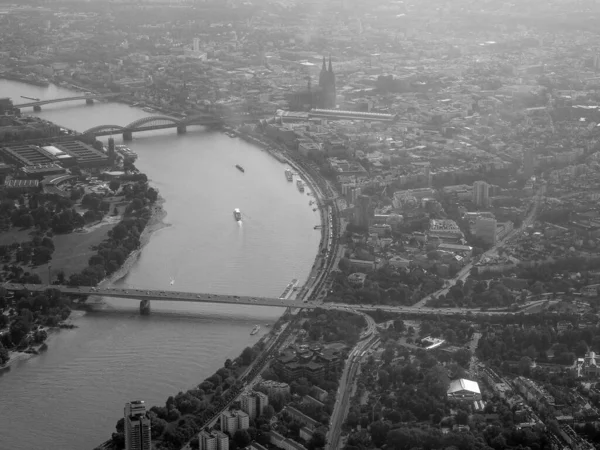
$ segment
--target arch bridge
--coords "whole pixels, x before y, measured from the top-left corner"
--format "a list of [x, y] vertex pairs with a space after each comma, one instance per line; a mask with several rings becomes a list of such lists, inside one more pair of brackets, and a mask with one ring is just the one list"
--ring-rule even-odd
[[122, 134], [125, 141], [132, 140], [132, 133], [139, 132], [148, 131], [172, 128], [176, 128], [178, 134], [184, 134], [187, 130], [187, 126], [196, 125], [203, 125], [207, 126], [214, 125], [221, 125], [227, 122], [235, 122], [240, 123], [244, 121], [237, 118], [225, 119], [217, 116], [204, 114], [206, 115], [200, 115], [180, 118], [164, 115], [158, 115], [141, 118], [124, 126], [110, 124], [97, 126], [84, 131], [83, 134], [92, 135], [96, 137], [101, 136], [109, 136], [117, 134]]

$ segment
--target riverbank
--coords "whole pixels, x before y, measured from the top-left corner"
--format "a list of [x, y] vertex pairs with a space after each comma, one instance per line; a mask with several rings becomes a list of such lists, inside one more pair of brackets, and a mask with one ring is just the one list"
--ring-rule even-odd
[[165, 199], [159, 195], [157, 200], [153, 205], [150, 218], [146, 226], [140, 236], [140, 246], [130, 254], [118, 270], [103, 280], [97, 285], [100, 287], [106, 287], [111, 285], [125, 277], [139, 257], [143, 249], [149, 242], [153, 233], [170, 226], [165, 220], [167, 213], [163, 206], [165, 202]]

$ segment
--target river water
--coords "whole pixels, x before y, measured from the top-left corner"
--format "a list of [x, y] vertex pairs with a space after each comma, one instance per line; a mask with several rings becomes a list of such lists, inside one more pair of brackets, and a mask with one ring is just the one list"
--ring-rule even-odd
[[[138, 302], [109, 299], [107, 311], [91, 313], [73, 312], [78, 329], [61, 331], [49, 340], [49, 350], [42, 355], [19, 363], [0, 376], [0, 448], [16, 450], [90, 449], [109, 438], [116, 422], [122, 416], [124, 403], [133, 399], [143, 399], [150, 404], [163, 404], [167, 397], [198, 384], [220, 367], [225, 359], [237, 356], [244, 347], [256, 341], [282, 313], [282, 308], [243, 306], [152, 302], [152, 316], [142, 317], [137, 314]], [[318, 248], [320, 233], [312, 228], [319, 223], [319, 216], [309, 205], [310, 198], [285, 179], [283, 165], [258, 148], [243, 141], [197, 127], [181, 137], [172, 129], [136, 135], [129, 146], [138, 153], [137, 168], [146, 173], [165, 199], [166, 223], [170, 225], [155, 233], [125, 278], [116, 283], [129, 287], [278, 297], [292, 277], [304, 281], [308, 275]], [[139, 109], [116, 103], [99, 103], [89, 106], [80, 101], [44, 106], [40, 116], [64, 126], [80, 131], [102, 124], [124, 125], [149, 114]], [[54, 86], [42, 88], [0, 79], [0, 97], [11, 97], [15, 104], [26, 102], [21, 96], [45, 99], [72, 96], [75, 92]], [[236, 223], [231, 212], [239, 207], [243, 215], [242, 224]], [[262, 324], [262, 331], [254, 336], [248, 336], [254, 324]], [[243, 174], [234, 168], [236, 163], [247, 169]]]

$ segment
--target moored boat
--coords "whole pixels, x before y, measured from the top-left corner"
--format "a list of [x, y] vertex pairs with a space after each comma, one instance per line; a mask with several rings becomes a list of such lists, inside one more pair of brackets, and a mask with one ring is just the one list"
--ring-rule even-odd
[[304, 185], [302, 181], [303, 180], [297, 180], [297, 186], [300, 192], [304, 192]]
[[285, 171], [285, 175], [287, 180], [291, 182], [292, 180], [293, 182], [293, 175], [292, 171], [288, 168], [286, 168]]

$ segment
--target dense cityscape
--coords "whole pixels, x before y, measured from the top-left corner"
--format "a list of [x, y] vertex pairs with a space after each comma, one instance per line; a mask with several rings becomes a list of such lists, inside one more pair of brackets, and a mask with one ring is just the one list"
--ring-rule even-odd
[[[153, 317], [155, 303], [222, 305], [242, 317], [250, 307], [281, 311], [273, 321], [252, 327], [237, 358], [222, 352], [215, 374], [192, 385], [166, 384], [172, 393], [163, 404], [150, 404], [146, 396], [121, 398], [122, 415], [108, 418], [117, 425], [87, 447], [106, 450], [253, 450], [482, 449], [600, 449], [600, 240], [600, 108], [600, 51], [596, 43], [600, 6], [594, 1], [553, 0], [524, 2], [437, 0], [411, 3], [388, 0], [94, 0], [24, 0], [0, 3], [0, 79], [10, 86], [10, 95], [0, 99], [0, 312], [0, 374], [18, 378], [23, 366], [53, 352], [55, 336], [77, 336], [81, 316], [99, 316], [107, 298], [135, 301], [134, 316]], [[168, 225], [170, 199], [135, 145], [138, 139], [182, 138], [205, 133], [221, 134], [265, 153], [317, 218], [318, 248], [306, 276], [292, 279], [278, 297], [254, 290], [240, 294], [198, 283], [180, 290], [174, 276], [161, 288], [121, 283], [159, 231]], [[105, 120], [78, 130], [41, 114], [48, 109], [91, 108], [107, 104], [128, 106], [134, 119], [121, 123]], [[33, 448], [24, 442], [4, 442], [0, 432], [0, 447], [27, 450], [65, 448], [51, 440]], [[243, 208], [231, 207], [237, 229], [257, 221]], [[239, 180], [261, 170], [227, 162]], [[193, 182], [214, 193], [228, 189], [194, 176]], [[21, 95], [15, 86], [34, 86], [36, 94]], [[215, 214], [196, 197], [193, 204], [207, 215]], [[12, 394], [0, 378], [0, 388], [8, 399]], [[275, 275], [263, 274], [265, 285]]]

